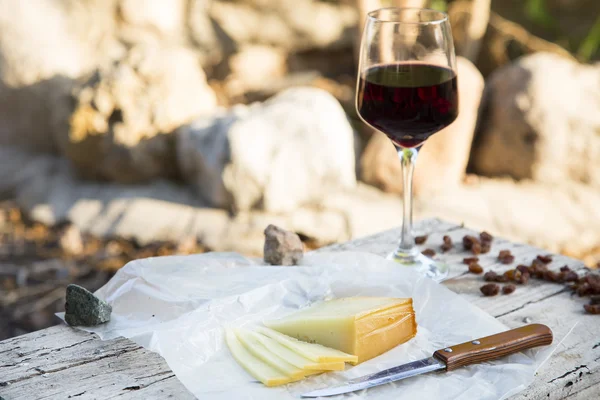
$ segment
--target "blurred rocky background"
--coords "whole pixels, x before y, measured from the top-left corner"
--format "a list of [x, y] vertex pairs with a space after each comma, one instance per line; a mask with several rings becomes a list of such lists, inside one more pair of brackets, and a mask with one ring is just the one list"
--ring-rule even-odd
[[366, 11], [385, 6], [430, 6], [449, 12], [456, 44], [461, 104], [459, 120], [427, 142], [420, 153], [415, 179], [415, 218], [438, 217], [580, 258], [591, 267], [600, 261], [600, 8], [598, 0], [32, 0], [0, 0], [0, 321], [0, 339], [55, 324], [53, 313], [63, 309], [65, 286], [73, 281], [95, 291], [123, 264], [135, 258], [206, 251], [232, 251], [261, 256], [265, 227], [272, 223], [298, 233], [309, 249], [395, 227], [401, 223], [401, 167], [391, 141], [365, 127], [355, 114], [356, 47]]

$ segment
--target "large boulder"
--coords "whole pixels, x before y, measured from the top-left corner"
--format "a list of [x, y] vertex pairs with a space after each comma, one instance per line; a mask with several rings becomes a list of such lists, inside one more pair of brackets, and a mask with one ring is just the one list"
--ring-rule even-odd
[[97, 64], [119, 52], [120, 48], [113, 38], [115, 7], [115, 0], [94, 0], [76, 1], [38, 0], [33, 7], [29, 2], [2, 0], [0, 4], [0, 147], [12, 144], [37, 151], [48, 152], [56, 151], [54, 137], [66, 130], [66, 124], [73, 107], [68, 96], [76, 79], [93, 70]]
[[119, 0], [119, 14], [121, 20], [119, 36], [126, 41], [136, 43], [159, 40], [173, 42], [182, 42], [186, 36], [186, 26], [187, 0]]
[[188, 18], [187, 25], [189, 29], [188, 33], [188, 37], [198, 51], [201, 64], [204, 68], [208, 68], [216, 66], [223, 62], [231, 54], [236, 51], [236, 45], [232, 38], [224, 31], [210, 14], [211, 7], [214, 2], [213, 0], [189, 0], [188, 7]]
[[241, 47], [237, 53], [231, 56], [228, 63], [230, 72], [224, 83], [224, 88], [230, 98], [234, 98], [248, 91], [259, 91], [267, 87], [275, 81], [280, 80], [284, 77], [287, 71], [286, 58], [286, 53], [280, 49], [274, 47], [261, 45], [247, 45]]
[[351, 47], [356, 33], [357, 15], [356, 8], [351, 4], [344, 4], [314, 0], [248, 0], [230, 1], [220, 0], [213, 2], [210, 8], [210, 16], [231, 39], [235, 41], [238, 45], [247, 43], [273, 45], [292, 51], [329, 47]]
[[[484, 85], [483, 77], [474, 65], [466, 59], [458, 57], [458, 66], [459, 114], [457, 120], [451, 125], [429, 138], [419, 152], [417, 164], [414, 174], [413, 186], [415, 193], [422, 194], [445, 190], [460, 183], [464, 177], [469, 157]], [[389, 139], [382, 133], [376, 132], [370, 140], [361, 158], [361, 179], [366, 182], [387, 192], [401, 193], [403, 189], [401, 165], [395, 148]]]
[[126, 56], [118, 62], [100, 70], [88, 81], [77, 89], [74, 95], [76, 107], [71, 119], [69, 132], [59, 138], [58, 144], [62, 153], [71, 160], [79, 172], [86, 177], [98, 178], [119, 182], [138, 182], [160, 177], [170, 177], [176, 174], [175, 149], [171, 131], [203, 114], [212, 112], [216, 105], [215, 93], [207, 85], [205, 76], [198, 62], [194, 52], [182, 47], [163, 47], [152, 45], [140, 45], [130, 50]]
[[238, 107], [198, 121], [178, 131], [177, 160], [185, 179], [194, 185], [200, 196], [214, 206], [242, 211], [256, 208], [268, 211], [281, 212], [293, 210], [301, 204], [321, 200], [326, 194], [326, 189], [354, 187], [355, 183], [355, 167], [353, 141], [353, 131], [340, 105], [333, 96], [320, 89], [300, 87], [287, 90], [264, 103]]
[[576, 181], [600, 187], [600, 114], [598, 110], [600, 106], [600, 65], [584, 65], [552, 54], [541, 53], [525, 57], [511, 65], [500, 69], [490, 77], [486, 88], [485, 113], [473, 157], [473, 167], [476, 172], [490, 176], [508, 175], [518, 179], [530, 178], [535, 180], [554, 183], [562, 181]]

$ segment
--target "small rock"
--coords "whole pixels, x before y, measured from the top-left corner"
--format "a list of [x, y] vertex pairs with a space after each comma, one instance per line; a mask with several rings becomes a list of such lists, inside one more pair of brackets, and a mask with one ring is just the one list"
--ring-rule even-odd
[[271, 265], [295, 265], [303, 258], [303, 244], [298, 235], [273, 225], [269, 225], [265, 230], [264, 260]]
[[104, 301], [98, 298], [92, 293], [86, 289], [77, 285], [72, 284], [67, 287], [66, 295], [65, 314], [65, 321], [72, 326], [95, 326], [110, 321], [110, 315], [112, 311], [112, 307]]

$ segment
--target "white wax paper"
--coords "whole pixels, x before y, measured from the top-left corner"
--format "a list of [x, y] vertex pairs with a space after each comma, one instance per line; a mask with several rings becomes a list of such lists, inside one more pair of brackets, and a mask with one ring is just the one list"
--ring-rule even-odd
[[[105, 325], [85, 329], [107, 339], [123, 336], [161, 355], [185, 387], [199, 399], [221, 400], [242, 399], [270, 400], [297, 399], [301, 393], [341, 383], [349, 379], [427, 357], [440, 348], [507, 330], [503, 324], [440, 284], [376, 255], [353, 252], [309, 253], [299, 267], [271, 267], [233, 253], [210, 253], [198, 255], [152, 258], [133, 261], [126, 265], [96, 294], [110, 303], [113, 308], [112, 320]], [[257, 381], [236, 363], [224, 342], [224, 327], [252, 326], [264, 320], [280, 317], [324, 299], [359, 296], [413, 297], [419, 331], [415, 338], [378, 357], [341, 372], [332, 372], [310, 377], [303, 381], [275, 388], [267, 388]], [[331, 398], [398, 399], [503, 399], [525, 388], [532, 382], [535, 372], [557, 345], [556, 339], [552, 346], [532, 350], [495, 361], [466, 367], [449, 373], [431, 373], [371, 389]]]

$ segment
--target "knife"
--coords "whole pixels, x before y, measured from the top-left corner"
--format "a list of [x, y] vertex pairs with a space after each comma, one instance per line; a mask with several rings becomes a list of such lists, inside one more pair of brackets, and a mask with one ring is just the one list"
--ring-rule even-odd
[[398, 366], [379, 372], [353, 379], [340, 386], [317, 390], [302, 394], [303, 398], [311, 398], [332, 396], [352, 392], [377, 386], [426, 373], [440, 370], [451, 371], [464, 366], [487, 361], [535, 347], [549, 345], [553, 342], [552, 331], [547, 326], [540, 324], [531, 324], [525, 326], [438, 350], [431, 357]]

